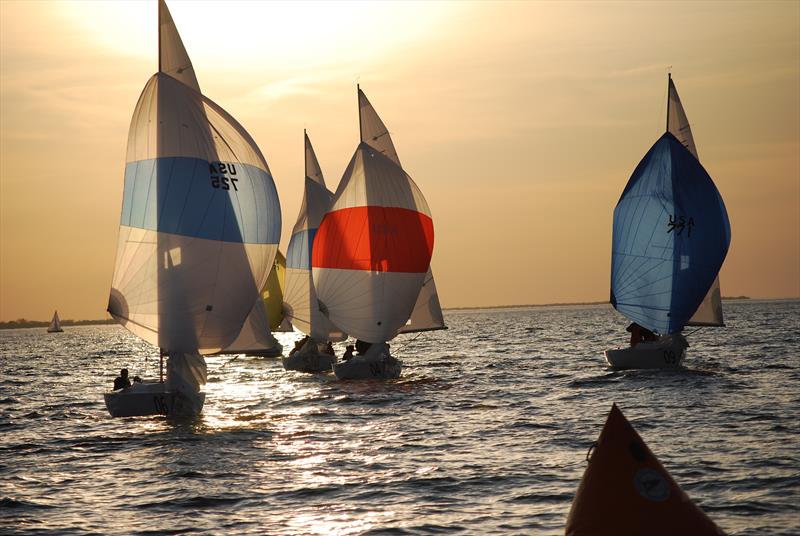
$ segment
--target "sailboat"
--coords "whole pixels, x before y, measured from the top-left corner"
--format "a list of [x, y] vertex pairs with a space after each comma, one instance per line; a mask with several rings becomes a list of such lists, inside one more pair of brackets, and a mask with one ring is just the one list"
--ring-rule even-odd
[[327, 189], [319, 163], [307, 133], [304, 131], [305, 165], [304, 194], [299, 214], [293, 230], [287, 252], [286, 289], [284, 297], [284, 307], [287, 319], [299, 330], [307, 336], [303, 345], [282, 360], [285, 369], [311, 373], [330, 372], [337, 356], [329, 354], [326, 347], [329, 341], [342, 341], [348, 336], [337, 328], [320, 309], [314, 285], [311, 269], [312, 249], [317, 231], [333, 200], [333, 193]]
[[655, 340], [639, 343], [629, 348], [605, 351], [605, 356], [609, 365], [616, 368], [659, 368], [680, 366], [689, 344], [680, 332], [691, 323], [706, 325], [723, 325], [718, 275], [730, 245], [731, 233], [727, 212], [723, 200], [711, 178], [699, 162], [689, 126], [672, 79], [669, 75], [667, 130], [642, 159], [627, 184], [614, 211], [611, 282], [611, 304], [633, 322], [659, 336]]
[[49, 333], [56, 333], [63, 332], [58, 314], [56, 309], [53, 316], [50, 324], [46, 331]]
[[[429, 274], [434, 242], [433, 220], [426, 201], [420, 189], [403, 169], [388, 130], [363, 92], [358, 88], [360, 142], [341, 180], [329, 210], [323, 219], [313, 241], [312, 274], [320, 309], [334, 325], [359, 340], [359, 355], [334, 366], [334, 373], [339, 379], [398, 378], [403, 364], [392, 356], [387, 343], [406, 327], [419, 300]], [[435, 291], [435, 284], [430, 284], [428, 292]], [[437, 300], [426, 299], [425, 307]]]
[[590, 452], [589, 463], [577, 490], [569, 513], [565, 532], [567, 536], [592, 536], [600, 534], [629, 535], [642, 534], [655, 536], [680, 535], [717, 536], [725, 534], [687, 495], [677, 484], [614, 403], [598, 439]]
[[164, 0], [159, 0], [159, 69], [147, 82], [136, 106], [129, 130], [123, 198], [117, 253], [108, 310], [120, 324], [161, 351], [160, 380], [141, 383], [103, 395], [111, 416], [154, 415], [194, 415], [201, 411], [206, 395], [200, 390], [206, 379], [205, 355], [217, 352], [233, 343], [267, 279], [277, 249], [281, 225], [278, 195], [265, 158], [247, 131], [222, 108], [202, 94], [190, 61]]
[[271, 333], [292, 331], [291, 326], [285, 318], [282, 311], [282, 291], [285, 268], [285, 258], [278, 249], [275, 258], [273, 267], [269, 274], [266, 285], [256, 300], [237, 337], [232, 343], [217, 354], [241, 354], [258, 357], [278, 357], [282, 355], [283, 347]]

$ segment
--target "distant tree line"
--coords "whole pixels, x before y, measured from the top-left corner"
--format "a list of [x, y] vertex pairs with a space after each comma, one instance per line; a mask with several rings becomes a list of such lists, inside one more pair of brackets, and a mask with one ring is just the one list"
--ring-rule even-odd
[[[37, 327], [47, 327], [50, 325], [50, 321], [39, 321], [20, 318], [20, 319], [4, 322], [0, 322], [0, 329], [32, 328]], [[69, 319], [61, 320], [61, 326], [101, 325], [114, 324], [117, 322], [113, 319], [109, 318], [110, 319], [92, 320], [71, 320]]]

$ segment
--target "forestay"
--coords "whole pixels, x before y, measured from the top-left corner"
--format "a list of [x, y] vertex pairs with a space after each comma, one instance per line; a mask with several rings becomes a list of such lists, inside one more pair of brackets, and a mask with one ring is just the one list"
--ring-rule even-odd
[[668, 131], [654, 145], [639, 164], [630, 179], [615, 209], [613, 230], [611, 303], [622, 313], [635, 322], [655, 332], [665, 334], [679, 331], [685, 326], [711, 286], [725, 258], [730, 241], [730, 225], [723, 201], [711, 179], [698, 160]]
[[402, 169], [387, 130], [363, 93], [358, 89], [361, 142], [352, 158], [339, 185], [330, 210], [324, 218], [314, 239], [312, 254], [313, 279], [321, 306], [335, 325], [357, 338], [374, 344], [392, 339], [409, 319], [429, 269], [434, 240], [433, 223], [427, 203], [417, 185]]
[[136, 106], [130, 126], [119, 239], [108, 311], [126, 328], [151, 343], [171, 352], [214, 353], [233, 342], [264, 284], [277, 249], [281, 223], [278, 197], [267, 163], [252, 138], [234, 118], [200, 93], [194, 72], [165, 4], [160, 0], [160, 70], [147, 83]]
[[304, 132], [305, 154], [305, 167], [304, 194], [298, 218], [293, 230], [287, 252], [286, 287], [284, 298], [285, 313], [289, 321], [301, 331], [317, 341], [345, 340], [346, 335], [334, 325], [320, 310], [311, 272], [312, 249], [315, 235], [323, 218], [330, 207], [334, 195], [326, 188], [322, 171], [308, 136]]
[[[673, 134], [695, 158], [699, 159], [689, 122], [673, 81], [669, 75], [668, 86], [667, 130]], [[719, 276], [717, 275], [709, 291], [687, 325], [702, 326], [723, 326], [724, 324]]]

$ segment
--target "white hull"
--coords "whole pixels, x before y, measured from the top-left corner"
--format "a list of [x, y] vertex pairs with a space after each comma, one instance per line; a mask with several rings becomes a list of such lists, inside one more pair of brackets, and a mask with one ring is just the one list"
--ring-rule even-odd
[[334, 365], [333, 369], [334, 373], [338, 379], [395, 379], [400, 376], [402, 368], [402, 363], [389, 354], [388, 345], [384, 345], [374, 344], [365, 355], [357, 355], [348, 360]]
[[613, 368], [622, 369], [650, 369], [679, 367], [685, 357], [689, 344], [682, 335], [676, 333], [671, 335], [663, 336], [657, 341], [651, 342], [641, 342], [634, 347], [605, 351], [606, 362]]
[[308, 373], [323, 373], [330, 372], [336, 361], [336, 357], [329, 354], [310, 351], [298, 351], [291, 355], [282, 359], [283, 366], [285, 370], [293, 370]]
[[106, 406], [112, 417], [148, 416], [153, 415], [180, 416], [192, 416], [201, 413], [205, 398], [205, 393], [201, 392], [188, 394], [168, 390], [165, 383], [154, 381], [149, 381], [141, 383], [134, 383], [131, 387], [104, 394]]

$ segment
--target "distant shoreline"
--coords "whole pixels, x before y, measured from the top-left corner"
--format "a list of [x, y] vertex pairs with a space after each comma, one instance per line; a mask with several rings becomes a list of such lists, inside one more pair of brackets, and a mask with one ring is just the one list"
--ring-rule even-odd
[[[21, 319], [7, 322], [0, 322], [0, 330], [5, 329], [34, 328], [42, 327], [44, 328], [49, 327], [51, 321], [40, 321]], [[91, 325], [103, 325], [116, 324], [117, 322], [113, 319], [102, 319], [100, 320], [61, 320], [60, 323], [62, 327]]]
[[[481, 306], [451, 307], [444, 308], [445, 311], [480, 310], [485, 309], [541, 308], [544, 307], [577, 306], [600, 305], [609, 304], [609, 301], [590, 301], [586, 302], [562, 302], [539, 304], [524, 304]], [[22, 319], [17, 320], [6, 322], [0, 322], [0, 330], [7, 329], [11, 329], [49, 327], [50, 321], [37, 321]], [[116, 324], [116, 321], [112, 319], [106, 319], [102, 320], [62, 320], [61, 325], [66, 327], [73, 326], [98, 325], [107, 325]], [[729, 297], [722, 297], [723, 301], [749, 300], [754, 299], [748, 296], [733, 296]], [[800, 299], [800, 297], [793, 298], [766, 298], [767, 301], [795, 300]]]
[[[448, 307], [442, 309], [446, 311], [471, 310], [490, 309], [530, 308], [566, 306], [600, 305], [611, 304], [607, 300], [605, 301], [569, 302], [559, 302], [539, 304], [524, 304], [504, 305], [482, 306]], [[730, 297], [723, 297], [722, 301], [748, 300], [753, 299], [748, 296], [734, 296]], [[772, 298], [768, 300], [794, 300], [799, 298]]]

